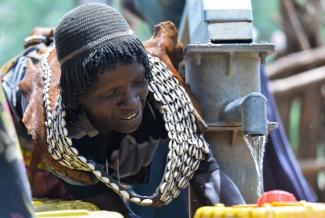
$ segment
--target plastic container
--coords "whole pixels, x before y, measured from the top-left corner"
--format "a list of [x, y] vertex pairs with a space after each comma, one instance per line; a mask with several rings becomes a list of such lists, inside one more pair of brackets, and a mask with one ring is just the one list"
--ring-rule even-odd
[[321, 203], [311, 203], [303, 201], [298, 202], [280, 202], [266, 203], [260, 207], [256, 204], [252, 205], [239, 205], [231, 207], [226, 207], [219, 204], [215, 206], [202, 207], [197, 210], [193, 218], [325, 218], [325, 204]]
[[59, 210], [57, 211], [37, 212], [36, 213], [36, 218], [122, 218], [124, 217], [120, 214], [115, 212], [103, 211], [97, 211], [77, 210]]
[[70, 201], [53, 200], [45, 199], [38, 199], [33, 201], [33, 205], [35, 213], [35, 218], [109, 218], [124, 218], [120, 213], [109, 211], [100, 211], [95, 205], [88, 202], [78, 201], [80, 200]]

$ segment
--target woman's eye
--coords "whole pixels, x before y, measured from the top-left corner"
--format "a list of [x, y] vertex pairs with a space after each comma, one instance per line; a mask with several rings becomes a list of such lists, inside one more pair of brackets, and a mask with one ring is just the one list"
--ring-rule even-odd
[[109, 98], [114, 96], [116, 92], [115, 90], [111, 90], [111, 91], [103, 93], [98, 97], [102, 98]]
[[138, 85], [138, 84], [142, 84], [144, 81], [135, 81], [134, 83]]
[[138, 79], [140, 80], [135, 80], [134, 83], [137, 84], [141, 84], [145, 83], [146, 79]]

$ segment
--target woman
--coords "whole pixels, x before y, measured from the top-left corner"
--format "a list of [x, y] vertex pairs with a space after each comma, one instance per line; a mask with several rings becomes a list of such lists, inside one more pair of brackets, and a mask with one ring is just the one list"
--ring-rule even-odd
[[[237, 188], [227, 176], [219, 169], [216, 161], [211, 155], [208, 144], [198, 132], [193, 114], [193, 107], [188, 95], [171, 74], [164, 63], [158, 59], [147, 54], [141, 42], [132, 32], [126, 21], [118, 11], [106, 5], [100, 4], [88, 4], [77, 7], [65, 15], [55, 30], [55, 48], [49, 49], [42, 62], [44, 85], [42, 89], [45, 115], [46, 142], [51, 159], [48, 164], [51, 171], [64, 182], [69, 192], [74, 198], [92, 202], [102, 209], [118, 211], [129, 217], [137, 216], [130, 211], [126, 202], [131, 202], [144, 206], [159, 206], [167, 204], [179, 195], [180, 191], [185, 188], [190, 180], [194, 191], [202, 204], [214, 204], [220, 202], [227, 204], [238, 204], [244, 202]], [[154, 194], [150, 196], [141, 196], [132, 190], [133, 184], [146, 184], [149, 178], [151, 162], [158, 146], [168, 146], [169, 150], [164, 175]], [[57, 75], [55, 64], [56, 55], [60, 66], [61, 75], [59, 84], [56, 83]]]

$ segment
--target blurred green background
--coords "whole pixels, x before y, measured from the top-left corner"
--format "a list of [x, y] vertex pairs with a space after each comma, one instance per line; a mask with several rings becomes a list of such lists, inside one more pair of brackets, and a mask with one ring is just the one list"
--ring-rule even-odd
[[[39, 26], [47, 27], [50, 26], [56, 26], [62, 16], [76, 4], [74, 0], [0, 0], [0, 61], [0, 66], [17, 54], [23, 49], [23, 40], [31, 31], [34, 27]], [[265, 1], [253, 0], [253, 6], [255, 21], [261, 40], [268, 41], [271, 33], [278, 27], [275, 21], [277, 14], [277, 1]], [[150, 37], [149, 27], [147, 27], [145, 23], [141, 22], [137, 25], [137, 29], [136, 31], [141, 39], [146, 39]], [[113, 5], [118, 8], [121, 8], [118, 0], [113, 0]]]
[[0, 65], [2, 65], [8, 60], [20, 52], [23, 48], [23, 43], [24, 39], [31, 31], [34, 27], [39, 26], [55, 26], [59, 20], [67, 11], [73, 7], [73, 1], [71, 0], [60, 1], [46, 0], [0, 0], [0, 61]]

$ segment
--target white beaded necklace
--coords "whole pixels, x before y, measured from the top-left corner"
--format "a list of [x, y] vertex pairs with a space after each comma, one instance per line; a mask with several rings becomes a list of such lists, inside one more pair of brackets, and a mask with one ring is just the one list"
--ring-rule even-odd
[[63, 108], [61, 94], [58, 95], [54, 108], [52, 110], [49, 95], [51, 83], [52, 71], [48, 63], [48, 57], [55, 47], [51, 47], [43, 59], [41, 64], [43, 72], [44, 88], [43, 92], [44, 96], [44, 103], [46, 114], [46, 135], [48, 146], [48, 151], [54, 159], [64, 166], [73, 169], [92, 172], [95, 177], [123, 198], [139, 205], [151, 205], [158, 206], [168, 204], [172, 199], [177, 197], [182, 189], [186, 188], [189, 181], [199, 166], [200, 162], [209, 151], [208, 147], [203, 137], [196, 134], [196, 129], [195, 119], [193, 115], [193, 107], [189, 97], [183, 87], [179, 85], [178, 80], [172, 76], [171, 72], [167, 69], [166, 65], [157, 58], [150, 55], [148, 57], [152, 68], [151, 73], [151, 81], [149, 81], [149, 91], [153, 94], [155, 101], [161, 104], [160, 111], [162, 113], [169, 139], [169, 150], [165, 170], [161, 182], [152, 196], [142, 196], [134, 192], [126, 186], [121, 184], [104, 170], [80, 155], [78, 151], [73, 145], [71, 140], [68, 136], [68, 131], [66, 127], [65, 117], [66, 113]]

